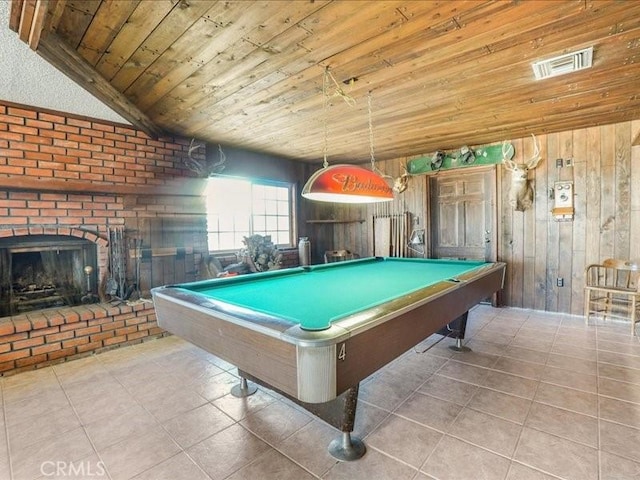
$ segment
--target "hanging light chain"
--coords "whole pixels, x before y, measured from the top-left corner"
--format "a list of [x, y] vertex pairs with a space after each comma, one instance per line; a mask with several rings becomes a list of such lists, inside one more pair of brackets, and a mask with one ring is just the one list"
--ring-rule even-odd
[[329, 77], [333, 82], [335, 86], [335, 90], [332, 96], [336, 96], [342, 98], [348, 105], [352, 107], [356, 105], [356, 100], [344, 91], [335, 78], [328, 69], [327, 67], [326, 71]]
[[[337, 87], [336, 94], [345, 100], [345, 102], [351, 105], [355, 100], [340, 89], [335, 79], [327, 66], [324, 71], [322, 88], [323, 100], [324, 139], [323, 152], [323, 168], [329, 167], [328, 160], [328, 97], [329, 79], [333, 80]], [[372, 115], [372, 94], [370, 90], [367, 95], [368, 121], [369, 132], [370, 154], [371, 168], [373, 172], [379, 173], [375, 163], [374, 140], [373, 134]]]
[[323, 110], [324, 132], [323, 157], [324, 158], [323, 165], [324, 169], [328, 167], [328, 158], [327, 160], [328, 152], [328, 104], [327, 93], [328, 85], [329, 67], [326, 67], [324, 72], [323, 79], [322, 93], [323, 95]]
[[371, 91], [369, 91], [367, 96], [368, 104], [368, 115], [369, 135], [370, 147], [371, 167], [372, 171], [376, 172], [375, 162], [374, 147], [373, 129], [372, 122], [372, 98]]
[[335, 90], [332, 95], [342, 98], [349, 106], [354, 106], [356, 103], [355, 99], [346, 93], [344, 91], [340, 86], [330, 71], [329, 67], [327, 66], [324, 71], [322, 88], [323, 98], [324, 128], [323, 164], [324, 168], [328, 167], [328, 126], [329, 118], [328, 109], [329, 87], [329, 81], [331, 80], [335, 86]]

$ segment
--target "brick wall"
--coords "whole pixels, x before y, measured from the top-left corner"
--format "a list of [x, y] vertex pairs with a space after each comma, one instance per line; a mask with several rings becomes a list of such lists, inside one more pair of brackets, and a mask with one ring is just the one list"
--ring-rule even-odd
[[[42, 111], [23, 106], [0, 102], [0, 237], [48, 233], [73, 232], [74, 236], [90, 235], [98, 245], [100, 278], [106, 277], [108, 261], [108, 229], [123, 228], [126, 233], [142, 239], [147, 250], [142, 270], [146, 276], [143, 291], [163, 283], [163, 272], [171, 272], [171, 282], [194, 281], [201, 255], [206, 254], [206, 237], [203, 229], [204, 203], [185, 164], [190, 139], [169, 137], [154, 139], [128, 126], [50, 111]], [[134, 306], [105, 304], [44, 310], [0, 319], [0, 373], [64, 360], [68, 357], [136, 341], [163, 333], [156, 327], [154, 312], [149, 303]], [[155, 248], [160, 239], [167, 239], [161, 228], [172, 223], [180, 226], [181, 238], [177, 240], [175, 230], [170, 233], [177, 247], [189, 245], [186, 256], [184, 247], [178, 254]], [[172, 259], [179, 256], [180, 268], [173, 268]]]
[[155, 311], [152, 304], [147, 302], [141, 302], [131, 305], [94, 304], [83, 306], [47, 309], [11, 317], [0, 318], [0, 374], [12, 373], [83, 356], [106, 349], [139, 342], [146, 338], [161, 336], [165, 333], [157, 325]]
[[28, 178], [66, 180], [80, 180], [109, 185], [145, 186], [166, 184], [178, 177], [188, 175], [184, 160], [187, 155], [189, 140], [170, 137], [153, 140], [144, 133], [127, 126], [97, 121], [85, 118], [34, 110], [0, 103], [0, 175], [16, 177], [16, 180]]

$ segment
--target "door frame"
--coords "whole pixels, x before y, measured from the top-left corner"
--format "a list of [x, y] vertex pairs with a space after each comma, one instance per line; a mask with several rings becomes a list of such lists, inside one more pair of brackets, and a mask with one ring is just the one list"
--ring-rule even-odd
[[[491, 184], [490, 191], [492, 192], [491, 207], [492, 214], [490, 239], [491, 247], [488, 261], [496, 262], [499, 257], [499, 248], [498, 239], [501, 232], [497, 231], [500, 227], [498, 221], [501, 202], [497, 200], [500, 198], [500, 174], [501, 170], [495, 165], [488, 166], [468, 167], [464, 168], [464, 172], [473, 173], [494, 173], [490, 176]], [[431, 220], [432, 216], [431, 193], [430, 181], [432, 177], [439, 176], [443, 177], [457, 175], [461, 173], [461, 169], [450, 169], [452, 170], [440, 171], [425, 175], [425, 183], [424, 208], [425, 216], [424, 220], [426, 231], [431, 232], [432, 224]], [[427, 258], [432, 258], [433, 252], [433, 245], [431, 233], [425, 236], [425, 254]]]

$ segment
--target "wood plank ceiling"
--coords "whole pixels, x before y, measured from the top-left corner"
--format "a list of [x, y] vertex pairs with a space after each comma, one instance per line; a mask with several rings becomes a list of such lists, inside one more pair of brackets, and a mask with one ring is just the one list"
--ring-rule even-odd
[[[329, 162], [365, 163], [370, 157], [367, 94], [371, 91], [373, 131], [376, 159], [389, 159], [522, 137], [640, 118], [640, 1], [560, 0], [329, 1], [77, 0], [13, 0], [10, 24], [31, 47], [139, 127], [152, 134], [170, 132], [211, 142], [239, 146], [312, 163], [322, 159], [326, 125]], [[594, 67], [570, 74], [536, 82], [530, 63], [593, 45]], [[328, 106], [323, 110], [322, 81], [326, 66], [337, 82], [330, 84]], [[356, 102], [352, 106], [338, 94], [338, 87]]]

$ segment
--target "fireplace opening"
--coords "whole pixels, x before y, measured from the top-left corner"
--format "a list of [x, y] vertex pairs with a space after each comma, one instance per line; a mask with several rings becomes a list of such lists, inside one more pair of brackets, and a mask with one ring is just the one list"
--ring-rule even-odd
[[0, 243], [0, 316], [8, 316], [46, 308], [78, 305], [84, 303], [91, 303], [96, 300], [96, 245], [87, 240], [72, 237], [53, 235], [33, 235], [24, 237], [13, 237]]

